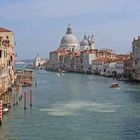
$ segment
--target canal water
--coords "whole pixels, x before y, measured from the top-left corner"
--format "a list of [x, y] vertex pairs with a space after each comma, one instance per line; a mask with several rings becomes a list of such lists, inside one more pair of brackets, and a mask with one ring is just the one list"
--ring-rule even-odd
[[37, 87], [33, 86], [32, 88], [33, 94], [33, 105], [30, 109], [29, 102], [29, 88], [25, 88], [22, 90], [27, 92], [27, 109], [28, 110], [24, 111], [23, 102], [23, 98], [17, 106], [11, 108], [8, 114], [4, 116], [2, 126], [0, 126], [0, 140], [139, 140], [140, 138], [140, 84], [125, 83], [120, 81], [120, 89], [114, 89], [109, 87], [113, 81], [113, 79], [92, 75], [88, 75], [73, 73], [65, 73], [64, 76], [57, 76], [55, 72], [48, 72], [44, 70], [36, 70], [35, 72], [37, 84]]

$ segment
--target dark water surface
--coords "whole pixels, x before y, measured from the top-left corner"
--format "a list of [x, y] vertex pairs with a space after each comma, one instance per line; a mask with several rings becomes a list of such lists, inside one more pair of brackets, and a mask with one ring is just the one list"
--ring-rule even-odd
[[29, 88], [25, 89], [28, 95], [27, 105], [27, 109], [28, 110], [24, 111], [23, 106], [23, 98], [19, 105], [14, 108], [12, 108], [8, 114], [4, 116], [3, 120], [3, 124], [0, 128], [0, 140], [136, 140], [140, 139], [140, 84], [134, 84], [119, 82], [120, 86], [120, 89], [113, 89], [109, 87], [113, 81], [112, 79], [92, 75], [88, 75], [71, 73], [65, 73], [64, 76], [57, 76], [56, 73], [44, 71], [35, 71], [38, 86], [32, 88], [33, 92], [33, 105], [32, 110], [29, 106]]

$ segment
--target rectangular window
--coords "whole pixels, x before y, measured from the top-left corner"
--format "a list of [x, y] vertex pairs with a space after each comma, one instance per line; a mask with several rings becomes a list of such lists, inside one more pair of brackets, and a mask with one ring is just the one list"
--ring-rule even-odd
[[4, 57], [6, 57], [6, 52], [4, 50]]
[[2, 50], [0, 50], [0, 58], [2, 58]]

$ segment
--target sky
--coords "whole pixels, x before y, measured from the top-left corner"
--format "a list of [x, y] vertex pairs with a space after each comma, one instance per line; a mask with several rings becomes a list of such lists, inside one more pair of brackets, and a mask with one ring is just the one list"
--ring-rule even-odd
[[132, 44], [133, 38], [140, 35], [140, 10], [139, 6], [140, 4], [140, 0], [0, 0], [0, 26], [12, 30], [14, 33], [14, 40], [16, 43], [15, 49], [14, 49], [17, 54], [17, 59], [30, 59], [35, 58], [37, 53], [43, 58], [48, 58], [49, 52], [55, 50], [59, 47], [61, 39], [65, 34], [68, 24], [71, 24], [72, 30], [73, 28], [73, 33], [77, 38], [79, 42], [83, 39], [84, 34], [94, 34], [96, 41], [96, 48], [99, 49], [107, 48], [108, 49], [113, 49], [117, 53], [129, 53], [132, 49]]

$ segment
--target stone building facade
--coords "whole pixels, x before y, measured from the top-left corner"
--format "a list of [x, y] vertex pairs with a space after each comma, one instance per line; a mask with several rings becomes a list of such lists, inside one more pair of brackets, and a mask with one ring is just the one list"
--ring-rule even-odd
[[84, 38], [79, 43], [73, 32], [71, 27], [70, 24], [67, 28], [66, 34], [62, 37], [59, 48], [56, 50], [49, 53], [49, 67], [48, 67], [50, 70], [59, 71], [59, 69], [67, 71], [76, 72], [88, 73], [92, 73], [107, 74], [111, 76], [114, 71], [119, 74], [123, 74], [124, 60], [130, 56], [124, 55], [116, 55], [112, 49], [96, 49], [95, 42], [95, 37], [92, 35], [84, 35]]
[[140, 36], [138, 36], [138, 39], [134, 39], [132, 43], [132, 60], [133, 58], [132, 67], [132, 76], [134, 80], [140, 81]]
[[1, 95], [7, 91], [7, 90], [11, 88], [14, 83], [14, 47], [13, 32], [7, 29], [3, 28], [0, 27], [0, 95]]

